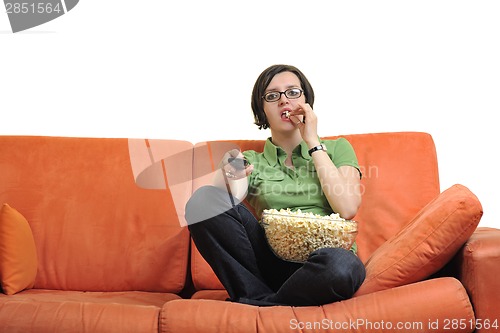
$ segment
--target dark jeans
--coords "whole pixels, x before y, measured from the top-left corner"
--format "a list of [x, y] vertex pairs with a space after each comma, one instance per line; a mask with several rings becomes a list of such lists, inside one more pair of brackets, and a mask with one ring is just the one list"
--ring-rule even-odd
[[320, 305], [350, 298], [361, 285], [365, 277], [365, 269], [363, 263], [351, 251], [335, 248], [325, 248], [314, 251], [305, 263], [299, 263], [282, 260], [273, 253], [266, 240], [264, 230], [249, 210], [242, 204], [233, 204], [226, 191], [210, 186], [206, 186], [197, 190], [186, 205], [186, 217], [191, 235], [200, 253], [209, 264], [227, 291], [231, 301], [256, 305], [288, 305], [297, 306]]

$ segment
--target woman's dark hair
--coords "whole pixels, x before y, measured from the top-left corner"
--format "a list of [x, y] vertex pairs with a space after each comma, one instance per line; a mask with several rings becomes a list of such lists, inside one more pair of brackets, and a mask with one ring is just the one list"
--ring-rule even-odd
[[305, 75], [296, 67], [289, 65], [277, 64], [279, 65], [273, 65], [264, 70], [259, 76], [256, 81], [253, 88], [251, 100], [251, 105], [253, 112], [255, 121], [254, 123], [261, 129], [265, 129], [269, 128], [269, 124], [265, 115], [263, 105], [264, 101], [262, 97], [269, 84], [276, 74], [284, 72], [292, 72], [298, 77], [301, 83], [301, 88], [303, 89], [306, 102], [312, 107], [314, 102], [314, 92], [312, 87]]

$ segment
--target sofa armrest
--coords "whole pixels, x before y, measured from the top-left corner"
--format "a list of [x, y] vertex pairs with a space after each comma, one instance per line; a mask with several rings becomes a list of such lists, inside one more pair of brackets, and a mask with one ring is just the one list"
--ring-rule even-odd
[[[500, 304], [498, 301], [500, 297], [500, 230], [492, 228], [479, 227], [473, 234], [458, 253], [455, 258], [457, 278], [462, 282], [469, 296], [474, 308], [475, 315], [479, 322], [486, 324], [487, 322], [500, 324]], [[484, 329], [479, 329], [475, 332], [485, 332], [490, 330]]]

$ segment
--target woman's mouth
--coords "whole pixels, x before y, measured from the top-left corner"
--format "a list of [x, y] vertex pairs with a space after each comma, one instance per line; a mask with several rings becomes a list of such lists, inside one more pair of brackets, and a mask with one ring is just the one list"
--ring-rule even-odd
[[284, 121], [286, 119], [287, 121], [290, 117], [290, 111], [288, 110], [286, 110], [281, 113], [281, 117]]

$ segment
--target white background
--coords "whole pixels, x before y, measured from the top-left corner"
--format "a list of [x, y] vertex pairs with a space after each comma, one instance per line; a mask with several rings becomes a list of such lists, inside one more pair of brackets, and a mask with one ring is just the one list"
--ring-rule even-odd
[[33, 135], [180, 139], [194, 142], [216, 139], [263, 139], [270, 135], [268, 131], [259, 131], [253, 122], [250, 106], [250, 93], [256, 78], [264, 68], [276, 63], [297, 65], [308, 77], [316, 92], [315, 111], [319, 118], [319, 135], [328, 135], [396, 131], [421, 131], [431, 133], [437, 146], [442, 191], [458, 182], [468, 187], [481, 199], [484, 211], [480, 226], [500, 227], [499, 181], [496, 162], [500, 135], [495, 120], [500, 110], [500, 1], [296, 1], [241, 1], [81, 0], [75, 8], [62, 17], [24, 32], [13, 34], [3, 7], [0, 17], [0, 135]]

